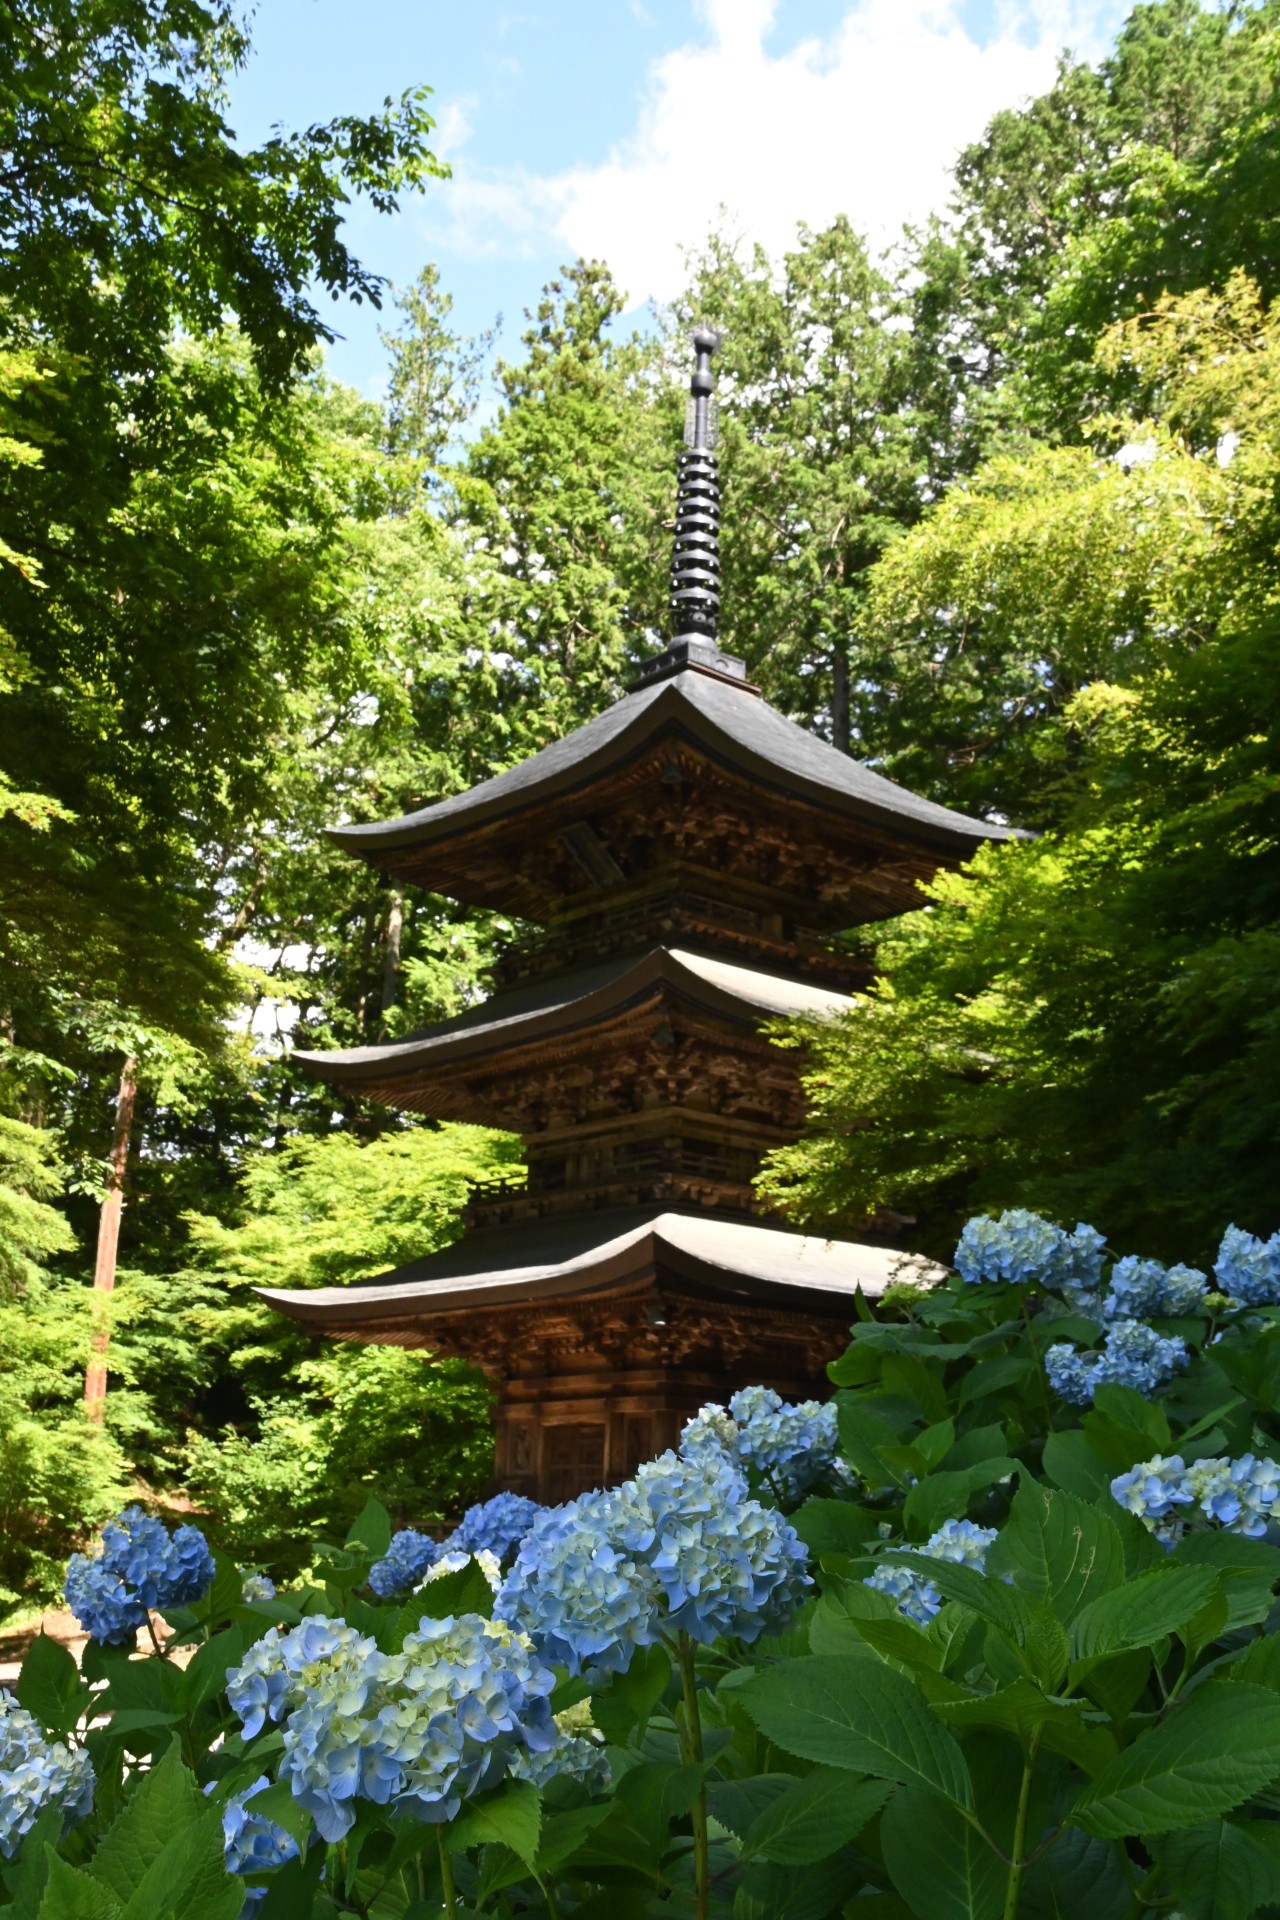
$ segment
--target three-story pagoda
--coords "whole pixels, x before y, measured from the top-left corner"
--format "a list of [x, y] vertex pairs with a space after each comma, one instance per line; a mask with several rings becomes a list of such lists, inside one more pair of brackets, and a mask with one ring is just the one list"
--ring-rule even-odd
[[863, 978], [832, 936], [921, 905], [919, 884], [1005, 832], [915, 796], [776, 713], [747, 681], [742, 662], [718, 651], [718, 493], [711, 408], [713, 333], [696, 331], [687, 451], [681, 456], [671, 595], [672, 644], [642, 667], [632, 691], [596, 719], [503, 774], [397, 820], [331, 829], [337, 843], [397, 880], [534, 923], [541, 931], [502, 960], [495, 994], [481, 1005], [398, 1043], [293, 1057], [330, 1086], [404, 1110], [518, 1131], [527, 1145], [528, 1188], [472, 1202], [470, 1231], [457, 1245], [366, 1284], [262, 1295], [308, 1328], [336, 1337], [455, 1352], [479, 1364], [498, 1385], [496, 1482], [548, 1502], [621, 1478], [673, 1441], [691, 1411], [752, 1381], [794, 1397], [822, 1390], [825, 1364], [841, 1348], [858, 1290], [873, 1298], [912, 1262], [884, 1246], [810, 1238], [761, 1220], [751, 1181], [766, 1150], [797, 1138], [804, 1116], [797, 1052], [774, 1045], [760, 1029], [779, 1015], [834, 1013]]

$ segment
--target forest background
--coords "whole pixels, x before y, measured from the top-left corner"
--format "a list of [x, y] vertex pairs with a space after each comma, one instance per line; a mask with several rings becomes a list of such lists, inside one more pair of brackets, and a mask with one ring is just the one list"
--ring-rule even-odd
[[[1280, 318], [1280, 0], [1213, 10], [1190, 0], [1139, 5], [1100, 65], [1064, 61], [1050, 93], [997, 119], [957, 164], [953, 202], [881, 260], [840, 220], [774, 261], [732, 231], [709, 235], [674, 306], [631, 335], [606, 268], [577, 260], [535, 302], [517, 348], [459, 337], [432, 265], [386, 309], [387, 398], [376, 404], [327, 378], [315, 288], [370, 299], [379, 289], [341, 241], [344, 196], [439, 192], [424, 95], [238, 153], [221, 118], [224, 81], [252, 52], [234, 11], [198, 0], [41, 0], [0, 10], [11, 61], [0, 84], [0, 1324], [0, 1612], [50, 1598], [68, 1550], [133, 1488], [199, 1507], [235, 1552], [289, 1570], [375, 1488], [403, 1523], [452, 1514], [486, 1476], [487, 1386], [458, 1362], [314, 1344], [255, 1304], [251, 1287], [353, 1281], [448, 1241], [472, 1185], [521, 1177], [513, 1140], [338, 1103], [290, 1065], [289, 1044], [350, 1045], [401, 1035], [474, 999], [510, 924], [384, 885], [325, 842], [326, 822], [384, 817], [486, 778], [600, 711], [659, 644], [691, 317], [725, 329], [720, 365], [726, 645], [780, 709], [929, 797], [1037, 831], [935, 887], [928, 909], [874, 934], [881, 985], [838, 1024], [805, 1034], [813, 1127], [765, 1171], [764, 1192], [790, 1221], [946, 1252], [969, 1213], [1014, 1202], [1096, 1222], [1126, 1251], [1203, 1258], [1229, 1220], [1263, 1235], [1280, 1225], [1280, 645]], [[89, 1283], [114, 1150], [125, 1193], [118, 1285], [107, 1308]], [[110, 1335], [105, 1421], [88, 1420], [81, 1400], [95, 1332]]]

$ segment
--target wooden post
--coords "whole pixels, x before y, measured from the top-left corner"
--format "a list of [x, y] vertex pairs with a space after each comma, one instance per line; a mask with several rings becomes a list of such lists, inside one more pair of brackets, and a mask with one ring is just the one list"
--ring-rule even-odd
[[[101, 1205], [94, 1278], [95, 1295], [110, 1295], [114, 1290], [125, 1177], [137, 1095], [137, 1060], [129, 1056], [122, 1065], [110, 1153], [109, 1183]], [[107, 1387], [107, 1363], [108, 1331], [105, 1324], [94, 1331], [91, 1358], [86, 1373], [84, 1401], [90, 1419], [102, 1421]]]

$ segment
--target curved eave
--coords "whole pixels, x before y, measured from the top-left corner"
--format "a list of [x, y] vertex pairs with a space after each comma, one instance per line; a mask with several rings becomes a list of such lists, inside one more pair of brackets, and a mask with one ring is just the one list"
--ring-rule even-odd
[[297, 1051], [291, 1056], [310, 1076], [349, 1089], [407, 1081], [434, 1070], [451, 1070], [530, 1047], [558, 1042], [614, 1023], [635, 1010], [664, 997], [677, 1006], [744, 1028], [774, 1017], [803, 1014], [828, 1016], [850, 1004], [848, 997], [828, 989], [759, 972], [682, 949], [655, 948], [644, 955], [572, 975], [537, 990], [499, 996], [462, 1016], [403, 1042], [320, 1053]]
[[453, 1316], [498, 1313], [557, 1302], [580, 1303], [628, 1294], [657, 1282], [697, 1299], [764, 1306], [845, 1318], [857, 1293], [876, 1299], [896, 1280], [935, 1283], [945, 1270], [920, 1257], [855, 1242], [833, 1241], [707, 1215], [656, 1211], [591, 1217], [474, 1234], [455, 1247], [364, 1285], [306, 1290], [255, 1289], [264, 1301], [316, 1333], [374, 1341], [435, 1324], [443, 1330]]
[[991, 825], [921, 798], [812, 735], [737, 684], [692, 669], [627, 696], [587, 724], [514, 767], [469, 790], [390, 821], [329, 828], [328, 835], [338, 845], [376, 865], [397, 852], [458, 840], [501, 819], [525, 820], [532, 811], [576, 799], [667, 734], [679, 734], [754, 785], [921, 845], [965, 856], [986, 841], [1022, 837], [1018, 830]]

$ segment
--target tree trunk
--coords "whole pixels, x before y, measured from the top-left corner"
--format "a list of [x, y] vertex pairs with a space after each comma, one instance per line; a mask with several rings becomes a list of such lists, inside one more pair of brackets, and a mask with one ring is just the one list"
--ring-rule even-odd
[[[95, 1295], [110, 1295], [114, 1290], [125, 1178], [137, 1096], [137, 1061], [130, 1056], [123, 1063], [119, 1085], [110, 1153], [110, 1166], [107, 1190], [101, 1204], [94, 1279]], [[104, 1324], [93, 1335], [92, 1356], [86, 1372], [84, 1400], [90, 1419], [102, 1421], [107, 1387], [107, 1363], [108, 1331]]]
[[838, 649], [833, 655], [832, 668], [833, 674], [832, 697], [832, 743], [842, 752], [848, 754], [851, 750], [850, 697], [850, 671], [848, 653]]
[[395, 1003], [398, 989], [403, 925], [403, 896], [397, 891], [391, 895], [386, 928], [383, 976], [381, 998], [381, 1008], [384, 1018]]

